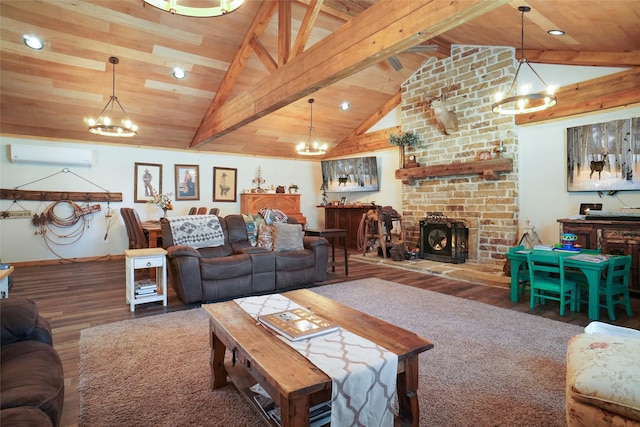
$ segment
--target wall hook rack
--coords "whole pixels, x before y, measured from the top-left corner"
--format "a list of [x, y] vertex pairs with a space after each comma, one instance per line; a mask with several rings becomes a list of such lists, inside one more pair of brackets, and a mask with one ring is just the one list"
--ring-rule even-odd
[[[35, 201], [61, 201], [65, 200], [69, 201], [88, 202], [122, 202], [122, 193], [113, 193], [73, 172], [67, 168], [63, 168], [62, 170], [46, 177], [24, 184], [13, 189], [0, 189], [0, 199], [6, 200]], [[20, 190], [20, 188], [52, 177], [60, 173], [69, 173], [105, 191], [103, 192], [80, 192], [56, 191]]]

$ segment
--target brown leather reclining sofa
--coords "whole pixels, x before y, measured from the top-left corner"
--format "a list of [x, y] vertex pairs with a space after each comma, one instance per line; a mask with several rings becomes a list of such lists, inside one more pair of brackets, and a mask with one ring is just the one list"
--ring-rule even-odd
[[[169, 281], [181, 301], [186, 304], [227, 300], [238, 297], [278, 292], [282, 290], [307, 286], [327, 280], [328, 250], [328, 241], [324, 238], [307, 236], [303, 238], [304, 249], [278, 252], [259, 247], [253, 247], [249, 241], [244, 219], [241, 214], [234, 214], [218, 218], [224, 234], [224, 246], [196, 248], [174, 244], [170, 223], [165, 219], [161, 220], [163, 235], [163, 246], [168, 252], [167, 257], [169, 273]], [[293, 223], [293, 219], [289, 218], [288, 222]]]
[[57, 352], [52, 346], [52, 333], [48, 321], [40, 315], [35, 302], [27, 298], [0, 299], [0, 310], [1, 326], [0, 330], [1, 342], [0, 375], [1, 379], [0, 396], [1, 407], [0, 414], [0, 423], [3, 427], [18, 426], [59, 426], [64, 400], [64, 375], [61, 360]]

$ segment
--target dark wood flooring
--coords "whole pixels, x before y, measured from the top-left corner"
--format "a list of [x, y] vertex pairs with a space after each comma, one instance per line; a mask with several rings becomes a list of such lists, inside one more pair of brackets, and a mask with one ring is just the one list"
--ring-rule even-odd
[[[164, 307], [158, 303], [138, 306], [133, 314], [125, 301], [125, 270], [124, 259], [117, 258], [108, 260], [49, 265], [17, 265], [13, 276], [14, 284], [9, 297], [27, 297], [36, 301], [42, 314], [50, 321], [54, 336], [54, 345], [62, 358], [65, 372], [65, 401], [61, 426], [74, 426], [78, 424], [80, 405], [78, 390], [79, 372], [79, 342], [81, 329], [108, 323], [193, 308], [182, 304], [171, 288], [168, 293], [168, 306]], [[557, 304], [552, 303], [529, 310], [528, 300], [513, 304], [509, 299], [509, 291], [505, 289], [468, 283], [418, 272], [351, 261], [349, 267], [349, 276], [345, 277], [340, 266], [335, 273], [330, 273], [329, 280], [322, 284], [330, 284], [359, 279], [374, 277], [489, 304], [509, 309], [583, 326], [589, 323], [585, 311], [578, 313], [569, 312], [563, 317], [559, 316]], [[630, 318], [619, 308], [616, 324], [640, 329], [640, 299], [633, 298], [634, 317]], [[606, 313], [602, 311], [603, 321], [609, 322]]]

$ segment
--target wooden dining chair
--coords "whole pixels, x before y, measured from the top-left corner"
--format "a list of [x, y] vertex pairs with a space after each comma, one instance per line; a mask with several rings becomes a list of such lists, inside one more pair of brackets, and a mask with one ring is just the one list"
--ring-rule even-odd
[[218, 208], [210, 208], [209, 213], [209, 215], [214, 215], [218, 216], [219, 215], [220, 209]]
[[[611, 255], [609, 259], [609, 264], [607, 269], [598, 289], [599, 305], [600, 308], [606, 308], [611, 321], [616, 321], [615, 310], [615, 306], [620, 304], [624, 306], [629, 317], [633, 316], [630, 299], [629, 286], [629, 281], [632, 259], [632, 255], [620, 256], [615, 256]], [[577, 305], [579, 310], [582, 301], [587, 299], [588, 291], [588, 285], [585, 281], [578, 281], [578, 298]]]
[[569, 305], [571, 311], [576, 311], [577, 307], [577, 286], [576, 281], [565, 279], [564, 258], [561, 256], [554, 256], [550, 254], [537, 254], [532, 252], [527, 255], [527, 261], [529, 272], [530, 302], [530, 308], [533, 309], [539, 300], [543, 305], [546, 299], [560, 302], [560, 316], [564, 316], [566, 305]]
[[206, 215], [207, 213], [207, 208], [205, 207], [199, 207], [197, 211], [197, 215]]
[[197, 208], [195, 207], [191, 207], [188, 213], [188, 215], [195, 215], [197, 212]]
[[143, 228], [138, 213], [132, 208], [119, 208], [124, 221], [127, 232], [129, 243], [129, 249], [141, 249], [149, 247], [149, 243]]

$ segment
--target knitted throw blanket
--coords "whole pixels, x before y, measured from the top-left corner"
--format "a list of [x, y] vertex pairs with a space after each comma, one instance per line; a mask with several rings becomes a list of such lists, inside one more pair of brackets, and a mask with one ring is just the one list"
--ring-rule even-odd
[[214, 215], [185, 215], [187, 216], [172, 217], [168, 219], [171, 229], [174, 245], [183, 245], [195, 248], [223, 246], [224, 242], [224, 234], [218, 217]]

